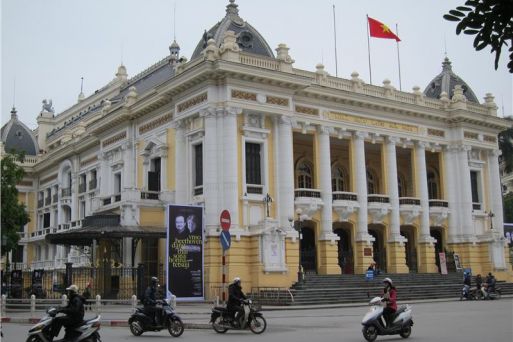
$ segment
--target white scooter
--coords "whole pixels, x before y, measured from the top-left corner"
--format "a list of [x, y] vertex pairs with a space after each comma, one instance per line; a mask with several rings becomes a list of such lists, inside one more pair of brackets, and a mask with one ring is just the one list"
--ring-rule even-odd
[[[52, 342], [54, 338], [52, 330], [52, 323], [58, 313], [57, 308], [49, 308], [43, 318], [29, 330], [29, 335], [26, 342]], [[100, 322], [101, 316], [96, 316], [98, 317], [89, 320], [85, 320], [82, 325], [67, 333], [70, 337], [61, 341], [78, 342], [80, 341], [85, 342], [101, 342], [100, 336], [98, 331], [100, 328]]]
[[404, 338], [408, 338], [411, 333], [411, 327], [413, 326], [412, 313], [412, 309], [410, 305], [406, 305], [400, 306], [394, 314], [391, 320], [390, 326], [387, 327], [383, 316], [384, 306], [383, 297], [374, 297], [368, 304], [372, 306], [363, 318], [362, 321], [363, 328], [362, 330], [364, 338], [368, 341], [371, 342], [375, 341], [378, 335], [394, 335], [398, 334]]

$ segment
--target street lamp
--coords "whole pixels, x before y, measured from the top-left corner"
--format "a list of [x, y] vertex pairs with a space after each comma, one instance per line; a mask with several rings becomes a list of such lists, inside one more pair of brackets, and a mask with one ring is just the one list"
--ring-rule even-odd
[[488, 216], [490, 220], [490, 230], [493, 231], [493, 218], [495, 215], [491, 210], [489, 213], [488, 211]]
[[295, 228], [298, 232], [299, 244], [299, 253], [298, 271], [297, 273], [298, 277], [297, 286], [300, 287], [302, 286], [304, 278], [303, 269], [301, 262], [302, 258], [301, 257], [301, 250], [302, 230], [302, 221], [301, 217], [302, 211], [299, 207], [296, 211], [297, 219], [296, 223]]

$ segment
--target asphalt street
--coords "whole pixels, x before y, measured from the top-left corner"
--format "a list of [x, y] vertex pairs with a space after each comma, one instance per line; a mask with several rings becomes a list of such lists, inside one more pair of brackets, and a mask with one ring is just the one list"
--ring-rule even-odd
[[[513, 299], [504, 299], [496, 301], [442, 302], [413, 304], [413, 315], [415, 324], [411, 336], [408, 340], [414, 341], [489, 342], [513, 342]], [[218, 334], [209, 329], [187, 330], [177, 340], [188, 341], [268, 341], [291, 342], [364, 341], [361, 331], [361, 320], [368, 308], [364, 307], [344, 308], [305, 310], [284, 310], [263, 312], [269, 324], [267, 330], [261, 335], [255, 335], [248, 331], [229, 331], [225, 334]], [[166, 331], [155, 333], [145, 333], [139, 337], [133, 337], [127, 327], [101, 327], [100, 334], [104, 342], [119, 341], [157, 341], [173, 339]], [[4, 339], [1, 341], [12, 342], [25, 342], [29, 325], [9, 323], [3, 323]], [[379, 336], [377, 341], [403, 341], [400, 336]]]

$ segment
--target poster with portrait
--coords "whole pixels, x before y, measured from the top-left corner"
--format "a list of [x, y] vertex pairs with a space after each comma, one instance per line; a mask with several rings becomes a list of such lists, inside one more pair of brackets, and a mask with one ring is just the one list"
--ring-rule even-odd
[[204, 209], [202, 206], [191, 206], [169, 205], [167, 209], [167, 270], [166, 277], [167, 291], [168, 295], [172, 294], [176, 296], [178, 300], [204, 300], [203, 260], [204, 248], [203, 244], [204, 238], [203, 233], [204, 215], [203, 217]]

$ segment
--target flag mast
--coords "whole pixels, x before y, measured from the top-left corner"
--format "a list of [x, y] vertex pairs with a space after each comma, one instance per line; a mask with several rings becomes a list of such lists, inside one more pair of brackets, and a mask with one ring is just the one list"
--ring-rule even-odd
[[368, 61], [369, 67], [370, 83], [372, 86], [372, 77], [371, 64], [370, 47], [370, 40], [369, 23], [369, 17], [367, 13], [367, 33], [368, 51]]
[[[399, 41], [396, 40], [397, 48], [397, 53], [398, 65], [399, 83], [400, 91], [402, 91], [401, 73], [400, 58], [399, 45]], [[398, 28], [398, 24], [396, 22], [396, 35], [399, 36]]]
[[336, 23], [335, 10], [335, 6], [333, 3], [333, 17], [334, 39], [335, 57], [336, 76], [337, 78], [338, 76], [338, 64], [337, 51], [337, 47], [336, 28]]

